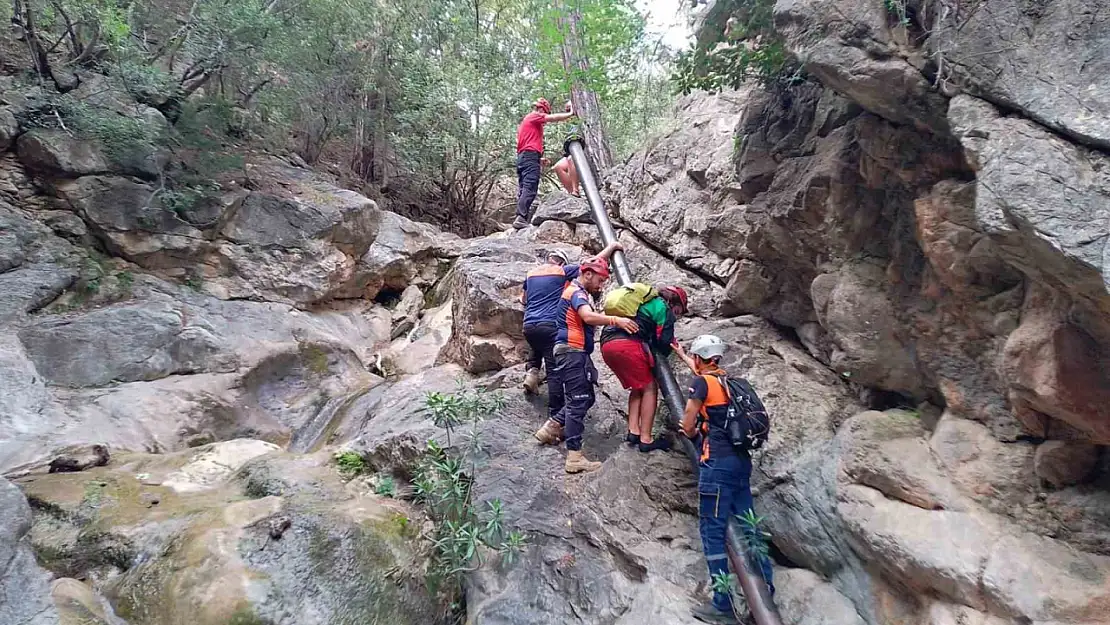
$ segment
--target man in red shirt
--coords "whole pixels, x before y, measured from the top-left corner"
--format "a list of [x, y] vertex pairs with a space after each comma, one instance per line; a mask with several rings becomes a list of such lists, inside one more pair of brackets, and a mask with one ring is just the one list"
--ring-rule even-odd
[[563, 122], [575, 116], [572, 106], [566, 113], [552, 114], [550, 105], [546, 99], [541, 98], [533, 104], [532, 111], [525, 116], [518, 128], [516, 166], [518, 177], [518, 198], [516, 216], [512, 226], [516, 229], [523, 229], [527, 226], [531, 217], [531, 208], [537, 194], [541, 172], [541, 162], [543, 158], [544, 144], [543, 130], [546, 123], [553, 122]]

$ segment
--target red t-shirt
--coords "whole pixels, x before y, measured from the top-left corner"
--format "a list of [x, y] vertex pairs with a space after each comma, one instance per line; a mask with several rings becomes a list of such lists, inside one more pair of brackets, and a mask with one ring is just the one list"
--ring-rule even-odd
[[545, 114], [538, 112], [531, 112], [524, 117], [518, 129], [517, 148], [517, 154], [521, 153], [525, 151], [532, 151], [542, 154], [544, 149], [544, 143], [543, 130], [545, 122]]

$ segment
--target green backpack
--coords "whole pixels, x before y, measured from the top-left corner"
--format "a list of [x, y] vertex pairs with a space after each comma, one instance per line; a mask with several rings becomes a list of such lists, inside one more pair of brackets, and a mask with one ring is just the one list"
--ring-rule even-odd
[[646, 302], [659, 296], [658, 291], [650, 285], [642, 283], [633, 283], [628, 285], [620, 286], [606, 294], [603, 304], [605, 314], [631, 318], [635, 317], [640, 307]]

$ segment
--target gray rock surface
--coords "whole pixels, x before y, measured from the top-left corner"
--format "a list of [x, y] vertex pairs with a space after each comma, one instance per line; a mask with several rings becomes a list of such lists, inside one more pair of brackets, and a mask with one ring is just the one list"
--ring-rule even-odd
[[996, 0], [981, 9], [965, 5], [956, 5], [943, 12], [944, 19], [938, 19], [928, 45], [941, 56], [948, 79], [977, 96], [1022, 114], [1081, 142], [1106, 149], [1110, 147], [1110, 86], [1104, 78], [1110, 70], [1110, 35], [1106, 27], [1110, 4], [1100, 0], [1089, 2], [1067, 0], [1029, 5], [1016, 0]]
[[59, 620], [50, 596], [49, 574], [37, 565], [27, 536], [32, 524], [31, 512], [26, 500], [18, 488], [4, 478], [0, 478], [0, 622], [13, 625], [57, 625]]

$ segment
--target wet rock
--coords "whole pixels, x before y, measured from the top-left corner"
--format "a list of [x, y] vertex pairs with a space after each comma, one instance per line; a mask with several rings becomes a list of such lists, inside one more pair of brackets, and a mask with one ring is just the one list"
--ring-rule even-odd
[[89, 445], [88, 446], [76, 447], [65, 450], [63, 454], [51, 460], [49, 467], [49, 473], [66, 472], [79, 472], [93, 467], [106, 466], [110, 460], [110, 454], [106, 445]]
[[[174, 455], [132, 455], [122, 459], [120, 469], [94, 468], [102, 486], [92, 498], [84, 483], [64, 473], [27, 479], [25, 486], [38, 501], [50, 503], [36, 512], [33, 539], [40, 550], [53, 549], [51, 566], [75, 568], [77, 573], [102, 568], [104, 560], [78, 560], [74, 545], [105, 545], [106, 537], [74, 522], [91, 512], [116, 536], [126, 533], [133, 548], [151, 555], [140, 559], [112, 559], [115, 573], [110, 581], [94, 581], [123, 619], [134, 625], [163, 625], [185, 618], [202, 625], [264, 620], [271, 623], [328, 625], [350, 617], [360, 622], [433, 623], [441, 608], [424, 587], [414, 558], [421, 544], [417, 537], [400, 529], [415, 512], [401, 503], [347, 490], [328, 454], [309, 456], [267, 455], [245, 465], [232, 481], [228, 470], [187, 492], [177, 492], [164, 481], [186, 464], [192, 451]], [[283, 484], [281, 496], [259, 496], [256, 485], [269, 481]], [[161, 504], [150, 508], [140, 503], [142, 492], [161, 496]], [[279, 541], [271, 537], [272, 528], [285, 526]]]
[[4, 575], [0, 575], [0, 622], [21, 625], [56, 625], [60, 622], [51, 600], [49, 589], [49, 574], [40, 568], [36, 562], [27, 535], [32, 523], [31, 512], [23, 495], [15, 485], [0, 477], [0, 570], [4, 571]]
[[112, 625], [104, 607], [92, 589], [80, 581], [70, 578], [61, 578], [53, 581], [51, 585], [51, 596], [58, 611], [60, 625]]
[[187, 493], [210, 489], [215, 485], [226, 481], [237, 470], [254, 458], [279, 450], [278, 446], [266, 442], [246, 439], [240, 439], [213, 444], [199, 449], [189, 462], [160, 481], [163, 487], [169, 488], [178, 493]]
[[1100, 448], [1090, 443], [1075, 443], [1063, 441], [1048, 441], [1038, 446], [1034, 457], [1034, 469], [1038, 477], [1057, 487], [1069, 486], [1083, 482], [1096, 467], [1100, 454]]

